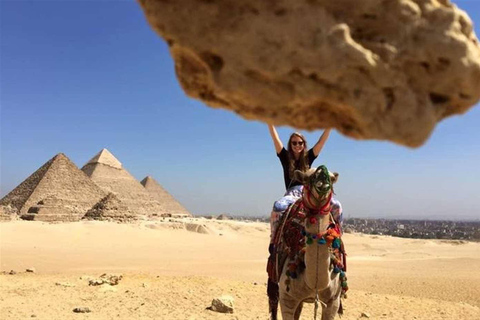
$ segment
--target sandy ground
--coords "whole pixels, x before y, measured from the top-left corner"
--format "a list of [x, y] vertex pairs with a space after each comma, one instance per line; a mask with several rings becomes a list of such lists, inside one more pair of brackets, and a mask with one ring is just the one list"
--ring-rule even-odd
[[[265, 265], [269, 233], [267, 224], [199, 219], [183, 219], [187, 222], [204, 225], [209, 233], [205, 234], [185, 230], [179, 222], [143, 222], [129, 225], [103, 222], [86, 222], [55, 224], [21, 221], [0, 223], [0, 265], [2, 271], [16, 270], [16, 275], [0, 274], [0, 319], [257, 319], [268, 319]], [[345, 311], [344, 319], [364, 319], [363, 312], [373, 319], [480, 319], [480, 243], [430, 240], [418, 240], [347, 233], [344, 237], [348, 255], [348, 278], [350, 290], [344, 303]], [[235, 310], [233, 314], [220, 314], [206, 309], [214, 298], [224, 294], [234, 297]], [[98, 277], [104, 273], [122, 274], [123, 278], [118, 285], [88, 286], [88, 277]], [[301, 319], [313, 319], [313, 305], [305, 305]], [[75, 307], [88, 307], [92, 312], [80, 314], [72, 312]], [[36, 273], [26, 273], [25, 269], [34, 267]]]

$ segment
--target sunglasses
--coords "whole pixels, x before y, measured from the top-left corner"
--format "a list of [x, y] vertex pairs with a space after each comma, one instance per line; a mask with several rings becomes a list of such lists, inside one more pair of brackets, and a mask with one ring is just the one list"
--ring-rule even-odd
[[290, 143], [294, 146], [297, 146], [298, 143], [299, 146], [303, 146], [305, 144], [303, 143], [305, 142], [301, 141], [296, 142], [298, 141], [293, 141]]

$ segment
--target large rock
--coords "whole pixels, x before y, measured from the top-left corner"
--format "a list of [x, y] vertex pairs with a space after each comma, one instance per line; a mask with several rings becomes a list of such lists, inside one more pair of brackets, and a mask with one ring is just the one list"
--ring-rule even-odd
[[413, 147], [419, 146], [428, 138], [436, 123], [447, 116], [465, 112], [480, 99], [480, 48], [468, 16], [447, 0], [313, 0], [307, 1], [221, 0], [139, 0], [150, 24], [169, 44], [179, 81], [188, 95], [201, 100], [210, 106], [229, 109], [248, 119], [255, 119], [309, 130], [333, 127], [348, 136], [360, 139], [376, 139], [387, 140]]
[[234, 300], [232, 296], [228, 295], [223, 295], [221, 296], [213, 299], [210, 307], [209, 308], [210, 310], [222, 313], [233, 313], [234, 311]]

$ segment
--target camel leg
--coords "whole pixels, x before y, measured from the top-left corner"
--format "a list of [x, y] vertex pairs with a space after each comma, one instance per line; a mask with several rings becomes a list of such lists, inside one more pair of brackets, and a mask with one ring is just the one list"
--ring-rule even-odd
[[322, 313], [322, 320], [334, 320], [334, 319], [337, 314], [339, 307], [340, 302], [340, 298], [338, 297], [333, 299], [327, 303], [326, 307], [323, 308]]
[[299, 320], [300, 318], [301, 313], [303, 308], [303, 302], [300, 302], [297, 307], [295, 311], [294, 318], [295, 320]]
[[269, 309], [270, 319], [273, 320], [277, 320], [278, 301], [279, 295], [279, 289], [278, 284], [274, 282], [269, 278], [267, 284], [267, 292], [269, 300]]
[[281, 309], [282, 317], [283, 320], [292, 320], [299, 319], [295, 317], [297, 308], [299, 303], [299, 302], [292, 297], [290, 296], [283, 295], [280, 299], [280, 305]]

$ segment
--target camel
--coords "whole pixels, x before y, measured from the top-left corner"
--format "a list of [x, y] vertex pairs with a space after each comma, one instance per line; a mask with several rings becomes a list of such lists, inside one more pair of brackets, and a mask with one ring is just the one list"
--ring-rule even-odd
[[[331, 173], [324, 165], [304, 173], [300, 171], [295, 171], [295, 179], [304, 183], [303, 197], [291, 206], [299, 206], [286, 212], [292, 214], [292, 210], [302, 210], [304, 228], [301, 232], [300, 239], [303, 235], [305, 241], [304, 258], [299, 265], [293, 264], [291, 259], [287, 259], [283, 265], [283, 269], [279, 269], [279, 297], [282, 316], [283, 320], [299, 319], [304, 302], [309, 303], [315, 302], [315, 319], [316, 319], [318, 304], [322, 305], [321, 320], [333, 320], [338, 312], [341, 313], [341, 295], [348, 289], [343, 264], [344, 256], [340, 257], [339, 252], [344, 250], [340, 238], [340, 231], [331, 219], [330, 210], [330, 200], [333, 193], [332, 185], [338, 180], [338, 173]], [[271, 314], [272, 319], [276, 319], [276, 310]]]

